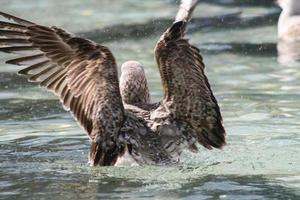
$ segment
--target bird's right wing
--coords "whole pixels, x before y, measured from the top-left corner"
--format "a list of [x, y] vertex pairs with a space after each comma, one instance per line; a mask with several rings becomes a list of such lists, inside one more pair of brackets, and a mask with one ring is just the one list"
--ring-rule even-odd
[[60, 99], [66, 110], [70, 110], [73, 113], [74, 117], [86, 131], [93, 142], [100, 143], [104, 146], [109, 146], [113, 144], [121, 126], [124, 120], [124, 110], [119, 89], [117, 70], [115, 60], [109, 49], [93, 42], [82, 38], [77, 37], [61, 29], [54, 27], [48, 27], [36, 24], [5, 13], [0, 12], [0, 14], [5, 20], [0, 20], [0, 51], [8, 53], [15, 53], [20, 55], [16, 58], [6, 62], [11, 64], [27, 66], [17, 73], [24, 76], [30, 81], [37, 82], [42, 86], [55, 93]]

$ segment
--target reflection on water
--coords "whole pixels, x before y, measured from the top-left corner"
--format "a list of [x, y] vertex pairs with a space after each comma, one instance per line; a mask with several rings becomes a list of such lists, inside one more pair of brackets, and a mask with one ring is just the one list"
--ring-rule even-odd
[[[195, 31], [189, 35], [191, 42], [202, 50], [206, 67], [206, 72], [223, 113], [224, 122], [228, 135], [228, 145], [222, 150], [209, 151], [202, 148], [197, 155], [186, 152], [182, 155], [182, 165], [174, 167], [118, 167], [90, 168], [87, 164], [88, 139], [69, 114], [63, 110], [54, 96], [13, 73], [19, 69], [9, 65], [0, 64], [0, 199], [74, 199], [188, 199], [300, 199], [299, 147], [300, 143], [299, 131], [300, 123], [299, 101], [300, 97], [300, 72], [297, 65], [291, 66], [283, 66], [277, 62], [276, 43], [276, 23], [261, 22], [250, 28], [208, 28], [204, 31]], [[124, 1], [118, 0], [88, 1], [84, 4], [80, 1], [42, 1], [28, 0], [26, 4], [20, 0], [3, 0], [2, 9], [38, 22], [60, 25], [76, 32], [89, 31], [112, 24], [146, 22], [154, 17], [159, 18], [173, 17], [176, 7], [172, 1], [146, 1], [142, 4], [136, 4], [137, 0]], [[134, 40], [106, 41], [105, 45], [109, 46], [115, 55], [119, 64], [128, 59], [140, 60], [145, 66], [153, 100], [161, 99], [161, 85], [159, 76], [153, 57], [153, 48], [159, 36], [153, 35], [144, 39]], [[243, 11], [243, 15], [268, 15], [273, 12], [273, 8], [242, 7], [242, 8], [202, 4], [197, 8], [196, 15], [202, 17]], [[0, 60], [3, 64], [6, 55], [0, 54]]]
[[298, 66], [299, 65], [300, 57], [300, 50], [299, 52], [300, 46], [300, 42], [298, 41], [291, 41], [279, 40], [278, 43], [277, 47], [278, 51], [278, 62], [284, 65], [294, 65]]

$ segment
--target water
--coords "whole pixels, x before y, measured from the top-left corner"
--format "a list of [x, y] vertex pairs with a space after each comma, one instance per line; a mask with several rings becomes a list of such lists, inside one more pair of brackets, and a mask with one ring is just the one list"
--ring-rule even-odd
[[[224, 123], [228, 136], [228, 145], [222, 150], [209, 151], [202, 148], [197, 155], [186, 151], [182, 156], [182, 164], [174, 167], [100, 167], [92, 168], [87, 165], [88, 138], [67, 112], [63, 111], [55, 96], [27, 82], [13, 73], [19, 68], [3, 64], [8, 55], [0, 54], [0, 146], [0, 199], [160, 199], [183, 199], [187, 200], [206, 199], [300, 199], [300, 175], [300, 138], [299, 134], [300, 122], [300, 73], [297, 65], [285, 66], [278, 64], [276, 53], [256, 50], [247, 53], [247, 45], [269, 44], [276, 47], [276, 29], [275, 25], [244, 29], [209, 29], [190, 34], [191, 42], [202, 49], [208, 77], [223, 113]], [[137, 0], [125, 1], [85, 1], [85, 5], [79, 1], [60, 1], [56, 0], [42, 1], [29, 0], [25, 2], [20, 0], [2, 0], [0, 9], [48, 25], [55, 24], [76, 32], [87, 31], [111, 24], [144, 22], [154, 17], [172, 17], [176, 11], [176, 6], [170, 1], [145, 1], [146, 3], [136, 5]], [[104, 44], [111, 48], [119, 64], [128, 59], [137, 59], [145, 65], [153, 100], [159, 100], [162, 94], [160, 80], [153, 58], [153, 48], [159, 36], [155, 35], [147, 39], [114, 41]], [[196, 9], [196, 15], [203, 16], [229, 13], [242, 10], [244, 16], [263, 15], [275, 9], [268, 8], [245, 7], [241, 8], [202, 4]]]

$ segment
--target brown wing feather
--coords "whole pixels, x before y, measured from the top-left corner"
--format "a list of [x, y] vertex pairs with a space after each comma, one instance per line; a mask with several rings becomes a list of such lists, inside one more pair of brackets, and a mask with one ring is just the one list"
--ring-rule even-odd
[[166, 31], [157, 44], [155, 51], [156, 58], [160, 72], [161, 78], [163, 83], [164, 97], [162, 103], [170, 113], [169, 116], [171, 116], [173, 120], [178, 121], [181, 125], [182, 130], [187, 132], [197, 138], [198, 142], [207, 148], [215, 147], [218, 148], [222, 147], [225, 143], [225, 131], [222, 124], [222, 119], [219, 107], [210, 87], [208, 80], [204, 73], [204, 65], [198, 49], [189, 44], [188, 40], [183, 39], [186, 25], [186, 21], [180, 21], [175, 23]]
[[26, 65], [27, 67], [19, 71], [19, 74], [23, 75], [30, 80], [39, 83], [59, 96], [61, 101], [66, 109], [71, 111], [79, 123], [84, 127], [91, 139], [95, 142], [104, 141], [108, 142], [113, 141], [119, 131], [124, 119], [124, 113], [119, 88], [116, 63], [112, 53], [105, 47], [84, 39], [76, 37], [56, 27], [46, 27], [0, 12], [0, 15], [10, 21], [0, 21], [0, 51], [11, 53], [16, 53], [25, 52], [23, 56], [7, 61], [7, 63], [19, 65]]

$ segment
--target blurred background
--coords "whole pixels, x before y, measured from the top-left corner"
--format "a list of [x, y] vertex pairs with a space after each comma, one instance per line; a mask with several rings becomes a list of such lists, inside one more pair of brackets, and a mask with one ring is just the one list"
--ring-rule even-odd
[[[55, 96], [20, 77], [15, 72], [21, 68], [4, 64], [12, 56], [0, 53], [0, 199], [173, 199], [295, 199], [300, 199], [300, 158], [300, 138], [299, 134], [300, 120], [299, 104], [300, 96], [300, 79], [299, 64], [283, 64], [278, 62], [277, 43], [277, 21], [281, 11], [272, 0], [200, 0], [193, 19], [189, 27], [188, 34], [191, 43], [200, 48], [206, 65], [206, 74], [221, 108], [227, 133], [228, 145], [222, 150], [209, 151], [203, 148], [196, 155], [186, 151], [182, 156], [182, 162], [179, 166], [169, 167], [113, 167], [91, 168], [87, 165], [88, 139], [83, 130], [78, 126], [69, 113], [65, 112]], [[160, 78], [154, 59], [153, 49], [159, 37], [172, 22], [178, 8], [178, 2], [174, 0], [126, 0], [74, 0], [70, 1], [52, 0], [1, 0], [1, 11], [5, 12], [45, 25], [54, 25], [100, 43], [110, 48], [117, 60], [118, 65], [129, 59], [137, 60], [144, 64], [153, 101], [159, 101], [162, 95]]]

